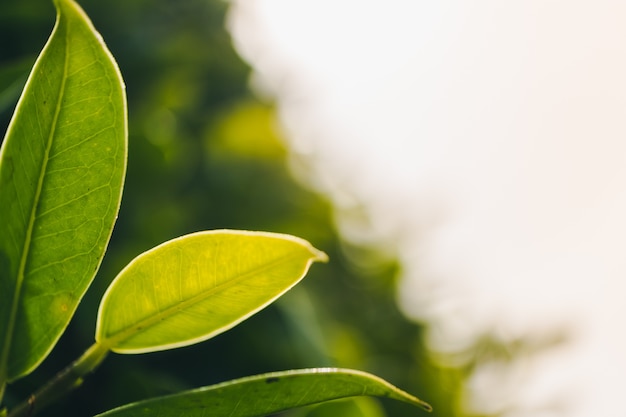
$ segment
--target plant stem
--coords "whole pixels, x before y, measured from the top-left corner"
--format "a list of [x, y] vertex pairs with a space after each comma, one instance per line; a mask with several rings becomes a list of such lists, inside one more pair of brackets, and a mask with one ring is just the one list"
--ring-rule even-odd
[[92, 372], [104, 359], [109, 352], [108, 348], [98, 343], [94, 343], [82, 356], [57, 374], [54, 378], [49, 381], [26, 400], [10, 411], [7, 417], [31, 417], [51, 403], [75, 389], [82, 384], [84, 376]]

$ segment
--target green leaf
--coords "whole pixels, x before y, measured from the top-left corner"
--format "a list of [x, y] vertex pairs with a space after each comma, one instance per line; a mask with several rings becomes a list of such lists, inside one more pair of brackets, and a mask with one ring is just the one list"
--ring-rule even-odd
[[68, 324], [79, 302], [95, 275], [106, 249], [118, 211], [126, 166], [127, 143], [126, 104], [123, 83], [115, 62], [84, 12], [72, 0], [56, 0], [57, 18], [52, 34], [33, 68], [8, 129], [0, 154], [0, 300], [0, 394], [5, 383], [28, 373], [42, 361], [53, 347]]
[[195, 233], [169, 241], [137, 257], [118, 275], [105, 294], [99, 310], [95, 341], [119, 353], [140, 353], [168, 349], [192, 344], [205, 340], [229, 329], [269, 304], [301, 280], [313, 261], [326, 261], [326, 255], [312, 247], [308, 242], [292, 236], [268, 233], [221, 230]]
[[213, 417], [247, 417], [264, 416], [297, 407], [353, 396], [371, 396], [384, 397], [409, 403], [431, 412], [431, 405], [399, 389], [380, 378], [364, 372], [344, 369], [326, 368], [278, 372], [244, 378], [177, 394], [134, 403], [114, 409], [99, 415], [97, 417], [175, 416], [200, 417], [209, 415]]

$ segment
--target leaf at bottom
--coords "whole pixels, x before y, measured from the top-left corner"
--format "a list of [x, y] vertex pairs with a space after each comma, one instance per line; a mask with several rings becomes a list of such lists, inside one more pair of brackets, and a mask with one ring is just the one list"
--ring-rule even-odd
[[201, 417], [209, 415], [213, 417], [259, 417], [297, 407], [319, 403], [331, 400], [355, 396], [369, 396], [384, 397], [409, 403], [430, 411], [430, 405], [390, 384], [379, 377], [360, 371], [332, 368], [318, 368], [270, 373], [235, 380], [198, 389], [126, 405], [98, 415], [98, 417], [171, 416]]

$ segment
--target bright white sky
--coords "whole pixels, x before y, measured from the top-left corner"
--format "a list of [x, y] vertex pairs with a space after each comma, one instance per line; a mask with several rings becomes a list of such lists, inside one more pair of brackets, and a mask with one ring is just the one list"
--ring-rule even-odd
[[[512, 339], [533, 330], [548, 332], [555, 326], [568, 326], [572, 339], [566, 347], [530, 361], [507, 377], [484, 370], [473, 381], [474, 402], [468, 405], [490, 412], [507, 403], [510, 395], [527, 410], [514, 416], [623, 417], [623, 383], [626, 373], [626, 217], [626, 3], [608, 0], [438, 1], [234, 0], [230, 22], [238, 48], [255, 68], [257, 85], [278, 100], [281, 118], [294, 151], [308, 158], [315, 181], [333, 195], [340, 205], [350, 206], [349, 194], [366, 203], [380, 240], [395, 241], [406, 271], [399, 297], [407, 313], [432, 325], [431, 344], [436, 351], [456, 351], [486, 329], [496, 329], [503, 339]], [[543, 404], [557, 405], [556, 409], [536, 409]]]

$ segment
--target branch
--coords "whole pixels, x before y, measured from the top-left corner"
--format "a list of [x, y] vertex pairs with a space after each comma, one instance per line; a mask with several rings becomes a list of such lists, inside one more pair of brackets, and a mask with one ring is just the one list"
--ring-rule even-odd
[[29, 417], [33, 416], [42, 409], [64, 396], [81, 385], [83, 381], [83, 377], [92, 372], [104, 359], [109, 351], [105, 346], [95, 343], [78, 359], [61, 371], [52, 379], [34, 393], [30, 395], [28, 399], [20, 404], [10, 411], [7, 417]]

